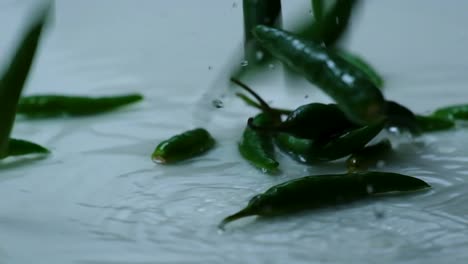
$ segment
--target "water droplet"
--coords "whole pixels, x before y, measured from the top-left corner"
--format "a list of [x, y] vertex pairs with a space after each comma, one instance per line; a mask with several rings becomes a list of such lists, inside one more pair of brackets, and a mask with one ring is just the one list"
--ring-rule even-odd
[[393, 134], [398, 135], [402, 134], [401, 133], [399, 128], [394, 126], [393, 126], [389, 128], [388, 127], [388, 131]]
[[308, 12], [311, 14], [312, 14], [313, 10], [311, 9], [310, 8]]
[[208, 70], [212, 70], [214, 68], [212, 66], [208, 66]]
[[384, 168], [386, 164], [384, 160], [380, 160], [376, 163], [376, 167], [379, 169], [380, 169]]
[[249, 64], [250, 63], [246, 60], [245, 60], [241, 62], [241, 66], [244, 67], [248, 66]]
[[366, 186], [366, 190], [368, 194], [371, 194], [375, 191], [374, 190], [373, 186], [369, 184], [369, 185]]
[[335, 20], [336, 24], [339, 24], [340, 22], [340, 21], [339, 17], [336, 17]]
[[375, 215], [376, 219], [383, 219], [385, 216], [385, 212], [384, 208], [380, 205], [378, 204], [374, 206], [373, 209], [374, 217]]
[[268, 65], [269, 69], [274, 69], [275, 68], [275, 64], [270, 64]]
[[237, 2], [233, 2], [232, 6], [233, 8], [237, 8]]
[[256, 54], [256, 60], [259, 61], [263, 60], [264, 56], [264, 52], [260, 51], [257, 51]]
[[305, 99], [309, 98], [309, 95], [306, 94], [304, 97]]
[[215, 99], [212, 101], [212, 105], [216, 108], [222, 108], [224, 107], [224, 103], [219, 99]]

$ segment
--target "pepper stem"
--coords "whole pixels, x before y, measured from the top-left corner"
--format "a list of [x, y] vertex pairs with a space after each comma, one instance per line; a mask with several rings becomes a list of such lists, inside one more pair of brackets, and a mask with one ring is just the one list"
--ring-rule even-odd
[[249, 87], [245, 84], [238, 80], [232, 77], [230, 80], [239, 86], [244, 89], [258, 100], [263, 111], [269, 112], [273, 112], [273, 111], [269, 105], [255, 92]]
[[238, 212], [223, 219], [219, 225], [218, 226], [219, 229], [224, 231], [225, 229], [226, 224], [239, 219], [242, 218], [255, 215], [255, 214], [251, 209], [247, 207]]

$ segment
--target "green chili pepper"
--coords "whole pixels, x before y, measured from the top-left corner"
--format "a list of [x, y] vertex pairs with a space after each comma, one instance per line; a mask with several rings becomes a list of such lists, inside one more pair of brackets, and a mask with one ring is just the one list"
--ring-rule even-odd
[[468, 104], [462, 104], [460, 105], [456, 105], [440, 108], [434, 111], [433, 116], [439, 117], [452, 120], [457, 119], [468, 120]]
[[348, 172], [352, 172], [365, 171], [371, 166], [383, 159], [391, 152], [392, 148], [391, 142], [387, 139], [383, 139], [378, 143], [364, 148], [352, 154], [346, 161], [347, 165]]
[[366, 126], [352, 130], [332, 139], [325, 143], [320, 142], [316, 142], [312, 140], [298, 138], [285, 133], [278, 134], [275, 138], [275, 142], [280, 149], [285, 152], [297, 161], [308, 164], [313, 164], [319, 162], [336, 160], [351, 154], [361, 149], [381, 131], [386, 123], [381, 122], [376, 124]]
[[358, 127], [357, 125], [348, 120], [345, 114], [334, 104], [311, 103], [306, 105], [301, 106], [288, 115], [286, 120], [276, 127], [271, 130], [287, 133], [299, 138], [310, 139], [318, 142], [329, 139], [350, 130]]
[[455, 127], [455, 125], [454, 121], [450, 120], [450, 119], [439, 116], [428, 116], [416, 115], [416, 121], [420, 129], [424, 132], [432, 132], [436, 131], [447, 130]]
[[241, 218], [255, 215], [264, 216], [269, 216], [290, 213], [310, 209], [314, 209], [353, 201], [369, 197], [375, 194], [385, 194], [399, 192], [417, 191], [430, 188], [430, 185], [419, 179], [409, 176], [394, 173], [378, 172], [363, 172], [359, 173], [328, 175], [310, 176], [288, 181], [270, 188], [263, 193], [253, 197], [245, 208], [238, 212], [225, 218], [219, 226], [222, 230], [227, 223]]
[[367, 62], [361, 57], [344, 50], [336, 50], [336, 52], [340, 57], [344, 59], [349, 63], [360, 69], [367, 77], [376, 87], [381, 88], [384, 86], [384, 81], [380, 74]]
[[385, 126], [385, 122], [378, 123], [358, 128], [342, 135], [322, 146], [318, 149], [316, 154], [318, 159], [324, 161], [329, 161], [338, 159], [344, 157], [353, 153], [361, 149], [371, 140], [380, 133], [384, 126]]
[[127, 94], [119, 96], [97, 97], [71, 96], [53, 95], [41, 95], [29, 96], [21, 98], [18, 106], [17, 113], [26, 115], [30, 117], [40, 117], [45, 116], [47, 117], [64, 115], [77, 116], [91, 115], [109, 111], [125, 105], [131, 104], [142, 100], [143, 96], [139, 94]]
[[391, 101], [387, 101], [387, 127], [397, 127], [408, 131], [415, 135], [419, 135], [421, 132], [421, 128], [419, 124], [415, 114], [410, 110], [404, 106], [395, 102]]
[[299, 72], [312, 83], [317, 85], [337, 102], [339, 107], [351, 121], [361, 124], [367, 124], [377, 122], [385, 118], [386, 102], [382, 94], [379, 90], [366, 76], [361, 70], [327, 49], [318, 44], [311, 41], [306, 41], [288, 32], [261, 25], [255, 28], [254, 34], [260, 43], [276, 57], [292, 68]]
[[[248, 126], [247, 126], [244, 131], [241, 142], [239, 143], [238, 148], [241, 155], [252, 164], [256, 167], [260, 169], [264, 172], [273, 173], [277, 171], [279, 164], [275, 159], [274, 154], [274, 147], [272, 137], [267, 133], [262, 132], [254, 130]], [[254, 124], [261, 126], [270, 125], [274, 124], [278, 120], [274, 120], [269, 114], [265, 113], [259, 113], [253, 120]]]
[[244, 42], [245, 60], [250, 64], [258, 64], [270, 60], [271, 56], [268, 51], [264, 50], [256, 41], [252, 34], [252, 30], [255, 26], [259, 25], [276, 26], [281, 27], [281, 0], [243, 0], [244, 30]]
[[0, 118], [1, 122], [0, 127], [0, 158], [5, 156], [7, 151], [11, 132], [15, 118], [16, 110], [18, 102], [35, 56], [42, 32], [47, 20], [49, 12], [49, 6], [48, 6], [42, 10], [22, 35], [21, 39], [18, 44], [11, 61], [0, 78]]
[[169, 139], [163, 141], [157, 146], [152, 155], [152, 160], [156, 163], [172, 163], [188, 159], [202, 154], [213, 148], [215, 144], [215, 140], [209, 133], [209, 132], [202, 128], [198, 128], [196, 129], [187, 131], [181, 134], [174, 136]]
[[23, 140], [19, 139], [15, 139], [11, 138], [9, 141], [9, 146], [6, 157], [9, 156], [18, 156], [30, 154], [46, 154], [50, 153], [50, 151], [42, 146], [38, 145], [38, 144]]
[[321, 42], [327, 46], [335, 46], [343, 36], [348, 26], [352, 12], [358, 2], [357, 0], [336, 0], [334, 4], [328, 12], [324, 12], [325, 1], [321, 0], [312, 0], [313, 11], [315, 18], [315, 23], [312, 24], [310, 29], [302, 33], [306, 35], [308, 39]]

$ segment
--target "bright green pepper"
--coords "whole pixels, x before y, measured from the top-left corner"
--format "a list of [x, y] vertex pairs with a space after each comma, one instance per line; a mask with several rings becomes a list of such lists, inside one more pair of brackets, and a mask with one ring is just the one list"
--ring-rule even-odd
[[328, 49], [312, 41], [306, 41], [288, 32], [273, 28], [261, 25], [256, 27], [254, 31], [254, 35], [260, 43], [276, 57], [282, 61], [287, 65], [300, 73], [308, 80], [312, 83], [317, 85], [337, 102], [338, 106], [346, 115], [353, 122], [360, 124], [368, 124], [380, 121], [385, 118], [386, 106], [386, 102], [382, 94], [360, 69], [349, 63]]
[[181, 134], [174, 136], [169, 139], [163, 141], [157, 146], [152, 155], [152, 160], [156, 163], [173, 163], [189, 159], [202, 154], [213, 148], [215, 144], [215, 140], [209, 133], [209, 132], [202, 128], [198, 128], [196, 129], [187, 131]]
[[424, 132], [430, 132], [446, 130], [451, 129], [455, 127], [455, 122], [450, 119], [440, 116], [428, 116], [416, 115], [416, 121], [420, 129]]
[[9, 156], [18, 156], [32, 154], [46, 154], [50, 153], [50, 151], [42, 146], [38, 145], [38, 144], [23, 140], [19, 139], [15, 139], [11, 138], [9, 141], [9, 146], [6, 157]]
[[139, 94], [125, 94], [127, 95], [100, 97], [68, 96], [56, 95], [41, 95], [29, 96], [21, 98], [18, 106], [17, 113], [29, 116], [30, 117], [46, 117], [66, 115], [75, 116], [79, 116], [92, 115], [113, 110], [119, 107], [137, 102], [142, 100], [143, 96]]
[[352, 172], [365, 171], [371, 166], [375, 164], [383, 159], [391, 152], [392, 148], [391, 142], [387, 138], [378, 143], [373, 145], [368, 146], [352, 154], [346, 161], [347, 165], [348, 172]]
[[223, 229], [226, 224], [230, 222], [244, 217], [256, 215], [263, 216], [277, 215], [312, 209], [320, 208], [357, 200], [369, 197], [375, 194], [385, 194], [397, 192], [419, 191], [429, 188], [431, 186], [422, 180], [409, 176], [394, 173], [378, 172], [362, 172], [358, 173], [329, 175], [309, 176], [292, 180], [286, 182], [272, 187], [263, 193], [255, 196], [251, 199], [246, 207], [237, 213], [227, 217], [220, 223], [219, 227]]
[[443, 118], [451, 120], [457, 119], [468, 120], [468, 104], [462, 104], [460, 105], [456, 105], [440, 108], [434, 111], [432, 115], [434, 116]]
[[[244, 131], [242, 138], [238, 146], [239, 151], [241, 155], [253, 165], [264, 172], [273, 173], [278, 170], [279, 163], [275, 160], [273, 140], [270, 134], [265, 132], [257, 131], [247, 126]], [[269, 126], [277, 122], [268, 113], [259, 113], [253, 120], [254, 124], [261, 126]]]

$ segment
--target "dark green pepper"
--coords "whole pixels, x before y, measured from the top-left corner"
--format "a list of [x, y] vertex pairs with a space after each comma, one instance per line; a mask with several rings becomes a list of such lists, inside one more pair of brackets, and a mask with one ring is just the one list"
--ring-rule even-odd
[[335, 100], [340, 108], [351, 121], [360, 124], [367, 124], [380, 121], [385, 118], [386, 106], [386, 102], [380, 90], [367, 78], [366, 74], [359, 69], [328, 49], [315, 42], [310, 41], [306, 41], [292, 34], [282, 30], [260, 25], [255, 28], [254, 35], [260, 43], [276, 57], [288, 66], [296, 70], [312, 83], [318, 85], [321, 89]]
[[391, 142], [387, 139], [383, 139], [379, 143], [372, 145], [368, 146], [352, 154], [346, 161], [347, 165], [348, 172], [352, 172], [365, 171], [371, 166], [375, 164], [383, 159], [391, 152], [392, 148]]
[[446, 130], [451, 129], [455, 127], [455, 122], [450, 119], [440, 116], [428, 116], [416, 115], [416, 121], [420, 129], [424, 132], [430, 132]]
[[181, 134], [174, 136], [167, 140], [162, 141], [156, 148], [152, 155], [152, 160], [156, 163], [172, 163], [180, 161], [189, 159], [202, 154], [213, 148], [215, 144], [215, 140], [209, 133], [209, 132], [202, 128], [198, 128], [196, 129], [187, 131]]
[[50, 153], [50, 151], [42, 146], [38, 145], [38, 144], [23, 140], [19, 139], [15, 139], [11, 138], [9, 141], [9, 146], [6, 157], [9, 156], [18, 156], [32, 154], [46, 154]]
[[306, 105], [301, 106], [289, 114], [286, 120], [276, 127], [271, 129], [275, 131], [287, 133], [299, 138], [310, 139], [317, 142], [324, 141], [350, 130], [360, 127], [350, 121], [342, 111], [334, 104], [311, 103]]
[[457, 119], [468, 120], [468, 104], [462, 104], [460, 105], [456, 105], [440, 108], [434, 111], [432, 115], [434, 116], [443, 118], [451, 120]]
[[[247, 126], [244, 131], [243, 135], [238, 147], [240, 154], [254, 166], [260, 169], [264, 172], [273, 173], [277, 171], [279, 164], [275, 159], [273, 140], [270, 134], [265, 132], [257, 131]], [[268, 113], [259, 113], [253, 120], [254, 124], [261, 126], [269, 126], [277, 122]]]
[[404, 106], [400, 104], [393, 101], [387, 101], [387, 127], [397, 127], [404, 130], [408, 130], [410, 132], [415, 135], [419, 135], [422, 131], [415, 114], [410, 110]]
[[356, 67], [359, 68], [376, 87], [381, 88], [384, 86], [384, 81], [380, 74], [367, 62], [362, 58], [360, 56], [356, 55], [344, 50], [336, 50], [337, 54], [348, 62], [352, 64]]
[[142, 100], [143, 96], [139, 94], [128, 94], [119, 96], [97, 97], [71, 96], [53, 95], [41, 95], [29, 96], [21, 98], [18, 106], [17, 113], [26, 115], [32, 117], [45, 117], [65, 115], [76, 116], [80, 116], [96, 114], [113, 110], [119, 107], [137, 102]]
[[330, 161], [342, 158], [355, 152], [361, 149], [381, 131], [386, 123], [381, 122], [376, 124], [366, 126], [352, 130], [332, 139], [325, 143], [306, 139], [302, 139], [283, 133], [276, 136], [275, 141], [278, 147], [296, 160], [303, 163], [312, 164], [322, 161]]
[[399, 192], [417, 191], [430, 188], [430, 185], [419, 179], [409, 176], [394, 173], [378, 172], [362, 172], [358, 173], [329, 175], [310, 176], [292, 180], [286, 182], [272, 187], [263, 193], [255, 196], [251, 199], [246, 207], [237, 213], [227, 217], [220, 223], [219, 227], [223, 229], [226, 224], [230, 222], [244, 217], [256, 215], [263, 216], [268, 216], [277, 215], [295, 212], [303, 210], [320, 208], [344, 203], [366, 198], [375, 194], [385, 194]]
[[12, 59], [6, 67], [4, 72], [0, 77], [0, 118], [1, 122], [0, 127], [0, 157], [5, 156], [8, 149], [9, 140], [14, 121], [18, 102], [26, 81], [35, 56], [42, 32], [47, 22], [50, 8], [50, 6], [46, 6], [43, 10], [34, 15], [34, 19], [22, 35], [16, 49], [13, 54]]
[[244, 42], [245, 60], [250, 64], [259, 64], [271, 60], [271, 55], [258, 44], [252, 34], [252, 29], [258, 25], [263, 25], [281, 27], [281, 0], [243, 0], [244, 31]]

